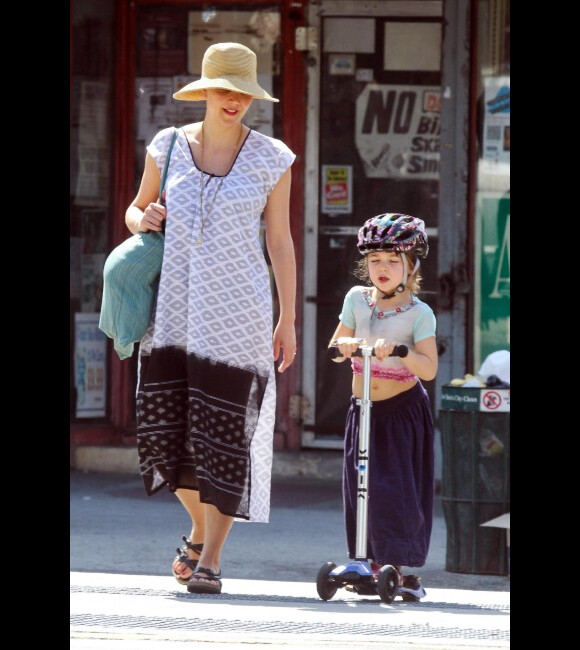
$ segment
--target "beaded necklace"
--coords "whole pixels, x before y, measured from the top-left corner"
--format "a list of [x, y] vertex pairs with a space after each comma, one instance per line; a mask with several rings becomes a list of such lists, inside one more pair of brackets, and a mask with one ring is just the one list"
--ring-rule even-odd
[[[221, 177], [208, 210], [205, 216], [203, 214], [203, 198], [205, 188], [213, 176], [215, 174], [210, 174], [206, 184], [203, 183], [204, 170], [204, 122], [202, 122], [201, 135], [201, 159], [200, 182], [200, 217], [201, 225], [199, 234], [195, 244], [196, 247], [200, 247], [203, 242], [203, 233], [205, 225], [210, 215], [217, 196], [225, 179], [225, 175]], [[235, 145], [232, 157], [228, 169], [228, 174], [233, 164], [242, 138], [243, 128], [240, 122], [240, 131], [238, 139]]]

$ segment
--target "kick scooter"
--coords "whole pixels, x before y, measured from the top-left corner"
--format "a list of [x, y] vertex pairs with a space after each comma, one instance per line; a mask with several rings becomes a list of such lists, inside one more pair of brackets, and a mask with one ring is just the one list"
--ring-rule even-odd
[[[399, 574], [393, 565], [382, 565], [377, 577], [373, 573], [367, 555], [368, 479], [370, 412], [372, 405], [370, 398], [371, 357], [374, 353], [374, 347], [366, 345], [366, 340], [362, 339], [358, 341], [360, 346], [353, 356], [363, 356], [363, 397], [356, 402], [360, 405], [358, 466], [357, 510], [356, 529], [356, 558], [338, 566], [333, 562], [326, 562], [319, 570], [316, 583], [318, 595], [324, 600], [330, 600], [340, 587], [364, 595], [379, 595], [382, 601], [391, 604], [397, 595], [401, 595], [404, 600], [416, 600], [426, 594], [420, 585], [421, 594], [414, 590], [399, 586]], [[390, 356], [406, 357], [409, 350], [406, 345], [395, 346]]]

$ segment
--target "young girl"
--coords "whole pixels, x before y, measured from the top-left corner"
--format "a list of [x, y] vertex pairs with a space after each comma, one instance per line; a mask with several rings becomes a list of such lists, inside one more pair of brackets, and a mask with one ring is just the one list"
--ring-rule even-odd
[[[345, 298], [339, 324], [329, 345], [336, 345], [343, 357], [334, 360], [340, 362], [351, 357], [359, 346], [357, 339], [365, 339], [367, 345], [374, 346], [376, 358], [372, 356], [370, 396], [372, 404], [370, 419], [369, 482], [367, 545], [367, 557], [375, 574], [383, 564], [393, 565], [398, 571], [404, 599], [418, 599], [426, 595], [418, 576], [402, 574], [402, 566], [415, 567], [424, 566], [431, 536], [434, 487], [434, 429], [428, 396], [420, 380], [431, 380], [436, 376], [438, 362], [435, 335], [436, 323], [432, 308], [417, 298], [421, 279], [419, 258], [428, 256], [428, 244], [423, 221], [407, 215], [387, 213], [368, 219], [359, 231], [357, 248], [363, 257], [358, 263], [355, 275], [370, 285], [351, 287]], [[347, 542], [350, 559], [355, 559], [358, 463], [359, 407], [355, 401], [362, 396], [362, 358], [352, 358], [353, 381], [351, 402], [346, 421], [343, 478], [343, 494]], [[407, 357], [388, 357], [396, 345], [408, 345]]]

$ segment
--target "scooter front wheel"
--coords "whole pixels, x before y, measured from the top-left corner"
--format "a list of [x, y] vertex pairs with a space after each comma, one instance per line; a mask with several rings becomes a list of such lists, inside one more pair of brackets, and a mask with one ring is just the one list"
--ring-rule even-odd
[[316, 581], [317, 591], [321, 599], [326, 601], [331, 599], [335, 595], [338, 588], [329, 577], [330, 572], [334, 570], [337, 565], [334, 563], [329, 561], [322, 566], [318, 572]]
[[388, 604], [392, 603], [398, 593], [399, 579], [399, 575], [395, 568], [391, 565], [384, 565], [380, 570], [377, 582], [377, 587], [378, 593], [382, 601]]

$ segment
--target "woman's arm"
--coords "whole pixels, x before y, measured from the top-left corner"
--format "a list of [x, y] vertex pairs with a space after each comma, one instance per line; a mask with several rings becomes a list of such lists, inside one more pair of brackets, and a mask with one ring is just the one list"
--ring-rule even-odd
[[289, 208], [291, 177], [291, 168], [288, 168], [280, 178], [278, 182], [271, 192], [264, 210], [266, 229], [266, 245], [273, 269], [280, 305], [280, 312], [279, 319], [274, 331], [273, 344], [274, 360], [278, 359], [281, 347], [283, 351], [283, 359], [278, 368], [278, 372], [283, 372], [292, 364], [296, 350], [295, 317], [296, 287], [296, 266], [295, 253], [290, 228]]
[[125, 216], [125, 222], [129, 230], [134, 234], [139, 232], [156, 231], [162, 231], [162, 222], [166, 217], [166, 208], [157, 202], [159, 194], [161, 179], [159, 170], [152, 156], [147, 152], [145, 166], [139, 189], [137, 194], [127, 210]]

